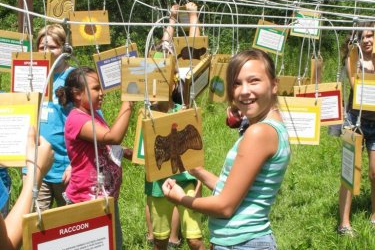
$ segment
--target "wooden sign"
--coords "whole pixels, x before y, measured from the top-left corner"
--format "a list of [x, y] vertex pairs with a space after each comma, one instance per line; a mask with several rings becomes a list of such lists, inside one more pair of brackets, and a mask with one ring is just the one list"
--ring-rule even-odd
[[297, 76], [278, 76], [278, 87], [277, 94], [281, 96], [293, 96], [294, 92], [294, 86], [305, 85], [310, 83], [310, 79], [308, 78], [300, 78], [300, 80], [299, 81]]
[[12, 53], [15, 52], [26, 52], [31, 51], [29, 37], [28, 35], [21, 33], [14, 32], [2, 30], [0, 30], [0, 52], [1, 56], [0, 63], [0, 71], [6, 72], [10, 72], [11, 70]]
[[294, 27], [291, 31], [290, 35], [294, 36], [310, 38], [319, 39], [320, 35], [320, 29], [316, 28], [317, 29], [311, 28], [305, 28], [308, 27], [316, 27], [320, 26], [321, 22], [319, 19], [321, 15], [318, 13], [313, 12], [309, 11], [297, 11], [295, 17], [298, 22], [294, 25]]
[[108, 205], [106, 209], [106, 200], [103, 198], [55, 208], [41, 212], [41, 224], [38, 228], [38, 213], [33, 213], [24, 215], [22, 224], [23, 230], [23, 249], [28, 250], [47, 250], [52, 249], [56, 250], [79, 249], [102, 249], [115, 250], [115, 227], [114, 197], [108, 197]]
[[[179, 75], [182, 76], [183, 85], [184, 89], [183, 93], [184, 97], [185, 105], [190, 106], [192, 100], [196, 98], [209, 83], [209, 73], [211, 61], [212, 56], [210, 54], [206, 54], [206, 56], [194, 67], [192, 73], [190, 68], [179, 68], [180, 73]], [[186, 69], [185, 78], [183, 72], [181, 75], [181, 70]]]
[[178, 63], [178, 67], [190, 67], [190, 59], [193, 66], [197, 65], [207, 52], [208, 44], [208, 36], [197, 36], [195, 37], [173, 37], [173, 41], [175, 50], [177, 57]]
[[[44, 95], [48, 100], [52, 100], [52, 87], [53, 77], [50, 77], [50, 80], [47, 84], [47, 80], [53, 61], [52, 54], [49, 52], [32, 52], [32, 63], [31, 72], [30, 71], [31, 53], [23, 52], [18, 53], [12, 53], [11, 78], [11, 92], [36, 92], [43, 93], [44, 89], [47, 89]], [[31, 73], [32, 75], [31, 87], [29, 78]], [[45, 88], [46, 83], [47, 87]]]
[[347, 69], [349, 69], [349, 76], [352, 80], [353, 84], [354, 82], [354, 78], [357, 73], [358, 65], [357, 63], [359, 59], [358, 50], [357, 46], [352, 45], [349, 48], [349, 50], [348, 54], [349, 60], [346, 61], [347, 65]]
[[145, 150], [146, 174], [146, 178], [149, 182], [158, 180], [199, 166], [203, 166], [204, 160], [202, 133], [202, 125], [201, 110], [199, 109], [190, 109], [168, 114], [162, 117], [152, 119], [143, 119], [142, 126]]
[[[132, 162], [137, 164], [141, 164], [144, 165], [145, 163], [145, 157], [144, 144], [142, 126], [142, 120], [148, 118], [150, 118], [149, 113], [146, 117], [145, 113], [145, 109], [140, 109], [138, 113], [138, 117], [137, 120], [135, 137], [133, 151]], [[154, 118], [161, 117], [166, 115], [166, 113], [159, 112], [155, 111], [152, 111], [152, 117]]]
[[128, 47], [124, 46], [119, 47], [93, 55], [101, 86], [104, 93], [110, 92], [114, 90], [121, 89], [121, 57], [138, 57], [137, 45], [135, 43], [131, 43]]
[[63, 18], [67, 18], [69, 17], [69, 13], [74, 11], [75, 1], [76, 0], [48, 0], [47, 3], [47, 16], [63, 19]]
[[84, 22], [88, 24], [70, 24], [71, 30], [72, 42], [72, 46], [100, 45], [101, 44], [110, 44], [110, 37], [109, 26], [105, 25], [89, 24], [90, 23], [96, 23], [100, 22], [107, 23], [109, 22], [108, 15], [107, 11], [100, 10], [98, 11], [79, 11], [71, 12], [69, 17], [70, 21], [77, 22]]
[[361, 107], [361, 103], [362, 105], [362, 110], [373, 111], [375, 111], [375, 100], [374, 96], [375, 90], [375, 75], [373, 74], [364, 74], [364, 80], [362, 83], [362, 74], [357, 74], [357, 75], [354, 82], [353, 95], [353, 109], [357, 109], [358, 111]]
[[[270, 28], [260, 27], [258, 28], [257, 28], [253, 44], [253, 48], [257, 48], [267, 52], [270, 52], [278, 55], [282, 55], [284, 50], [284, 48], [288, 33], [288, 30], [284, 28]], [[275, 25], [275, 23], [265, 21], [261, 19], [261, 20], [258, 21], [258, 25]]]
[[311, 72], [310, 76], [311, 80], [311, 84], [323, 83], [321, 81], [322, 76], [323, 62], [323, 58], [320, 56], [319, 56], [316, 58], [313, 57], [311, 60]]
[[216, 55], [212, 56], [210, 72], [209, 93], [209, 97], [211, 101], [218, 102], [225, 102], [227, 98], [227, 94], [226, 85], [227, 85], [226, 78], [226, 73], [228, 65], [229, 62], [232, 56], [233, 55], [227, 54], [214, 54]]
[[294, 93], [295, 97], [305, 97], [314, 98], [318, 93], [318, 98], [322, 99], [321, 114], [321, 125], [328, 125], [343, 124], [343, 117], [342, 94], [342, 83], [333, 82], [331, 83], [324, 83], [316, 85], [312, 85], [296, 86], [294, 88]]
[[[172, 90], [175, 68], [175, 59], [172, 55], [167, 58], [148, 58], [138, 57], [136, 58], [122, 57], [122, 82], [121, 86], [122, 92], [121, 100], [125, 101], [142, 101], [146, 99], [145, 94], [147, 92], [148, 100], [153, 101], [169, 101]], [[146, 76], [147, 78], [147, 90], [146, 87]], [[146, 67], [148, 68], [145, 76]]]
[[288, 131], [290, 143], [295, 144], [299, 144], [318, 145], [320, 140], [320, 125], [321, 99], [310, 98], [292, 97], [279, 97], [278, 100], [280, 112], [282, 116], [285, 125]]
[[341, 178], [341, 182], [347, 189], [351, 191], [353, 195], [358, 195], [360, 192], [361, 168], [362, 150], [362, 146], [363, 136], [353, 131], [346, 129], [344, 129], [341, 136], [343, 145], [342, 152], [342, 159]]
[[32, 125], [38, 130], [38, 111], [41, 95], [42, 94], [34, 92], [32, 93], [0, 93], [0, 167], [24, 167], [26, 164], [26, 150], [28, 130]]

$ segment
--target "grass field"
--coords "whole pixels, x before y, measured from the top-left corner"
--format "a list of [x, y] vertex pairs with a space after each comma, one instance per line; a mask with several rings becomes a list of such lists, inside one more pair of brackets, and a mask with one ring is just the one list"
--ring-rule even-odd
[[[341, 145], [341, 138], [329, 136], [326, 127], [322, 127], [320, 146], [292, 145], [292, 157], [281, 189], [271, 213], [271, 223], [280, 250], [301, 249], [319, 249], [323, 250], [334, 249], [375, 249], [374, 230], [369, 223], [370, 209], [370, 190], [367, 175], [368, 164], [366, 152], [364, 150], [362, 163], [363, 167], [362, 175], [361, 194], [354, 199], [352, 210], [352, 225], [356, 230], [356, 237], [352, 238], [340, 236], [335, 232], [338, 222], [338, 191], [340, 183]], [[122, 227], [125, 245], [123, 249], [152, 249], [147, 244], [145, 237], [146, 229], [144, 209], [145, 205], [144, 184], [144, 167], [140, 165], [134, 165], [129, 162], [123, 161], [123, 181], [119, 203], [121, 214]], [[207, 92], [204, 92], [198, 100], [197, 105], [203, 108], [203, 136], [205, 155], [205, 167], [215, 173], [219, 173], [227, 151], [238, 136], [238, 132], [225, 126], [225, 104], [209, 102]], [[111, 93], [106, 99], [103, 109], [105, 117], [110, 125], [116, 116], [120, 101], [119, 93]], [[136, 117], [134, 112], [131, 125], [123, 144], [132, 148], [135, 132], [135, 125]], [[16, 169], [10, 169], [13, 180], [12, 201], [16, 198], [20, 186], [19, 173]], [[210, 245], [208, 240], [207, 217], [203, 216], [203, 229], [206, 246]], [[202, 195], [210, 195], [210, 191], [204, 187]], [[189, 249], [185, 242], [181, 249]]]

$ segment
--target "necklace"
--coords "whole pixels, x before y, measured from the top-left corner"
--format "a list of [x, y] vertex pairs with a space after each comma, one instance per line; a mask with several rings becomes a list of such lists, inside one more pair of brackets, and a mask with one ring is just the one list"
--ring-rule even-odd
[[265, 114], [262, 118], [255, 122], [251, 122], [249, 119], [249, 124], [251, 125], [256, 123], [261, 122], [267, 118], [268, 116], [269, 115], [274, 112], [279, 110], [278, 106], [277, 108], [270, 109], [267, 113], [268, 114]]

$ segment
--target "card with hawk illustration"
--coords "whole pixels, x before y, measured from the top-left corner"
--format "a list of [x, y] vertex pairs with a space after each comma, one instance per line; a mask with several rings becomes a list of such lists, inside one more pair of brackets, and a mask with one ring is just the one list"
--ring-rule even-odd
[[196, 167], [204, 165], [204, 156], [202, 134], [202, 126], [201, 109], [193, 109], [183, 110], [176, 113], [166, 114], [165, 116], [152, 119], [144, 119], [142, 122], [143, 137], [144, 141], [145, 159], [146, 177], [147, 181], [154, 181], [171, 176]]

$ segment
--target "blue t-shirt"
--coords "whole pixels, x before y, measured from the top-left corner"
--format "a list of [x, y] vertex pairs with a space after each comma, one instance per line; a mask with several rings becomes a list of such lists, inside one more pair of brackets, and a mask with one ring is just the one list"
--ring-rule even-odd
[[0, 208], [2, 208], [6, 203], [8, 199], [8, 191], [6, 187], [4, 185], [2, 179], [0, 179]]

